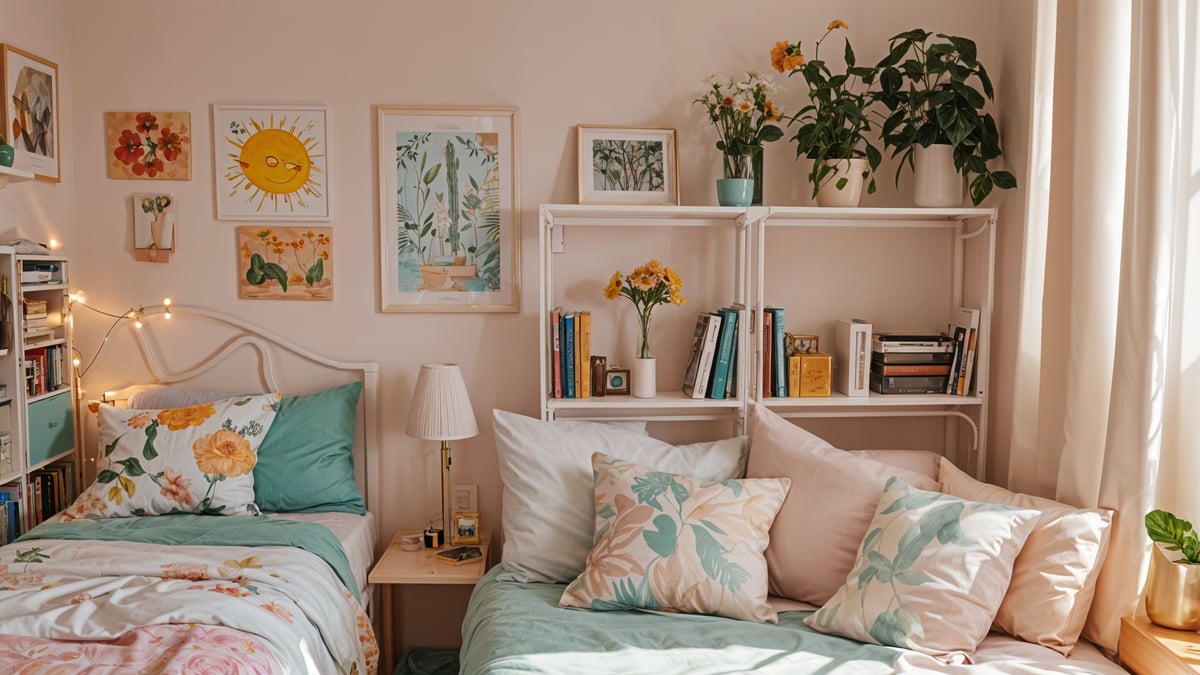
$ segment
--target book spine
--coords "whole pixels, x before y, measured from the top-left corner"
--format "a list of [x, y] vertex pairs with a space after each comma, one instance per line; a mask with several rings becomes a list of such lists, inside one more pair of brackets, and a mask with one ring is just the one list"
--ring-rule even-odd
[[580, 365], [580, 358], [581, 336], [580, 332], [581, 324], [581, 314], [577, 312], [574, 317], [573, 326], [573, 387], [574, 397], [579, 398], [582, 394], [580, 379], [582, 371]]
[[561, 308], [556, 308], [551, 311], [550, 319], [551, 327], [551, 385], [554, 398], [562, 398], [561, 353], [561, 334], [560, 330]]
[[718, 312], [721, 318], [716, 357], [712, 375], [707, 391], [707, 397], [714, 399], [726, 399], [726, 386], [732, 359], [732, 350], [738, 315], [736, 310], [723, 309]]
[[885, 376], [933, 375], [946, 376], [951, 372], [951, 364], [894, 364], [890, 365], [873, 362], [872, 367], [873, 373]]
[[591, 384], [590, 311], [583, 311], [578, 315], [579, 325], [579, 342], [577, 349], [579, 356], [578, 362], [579, 374], [579, 398], [591, 398]]
[[894, 342], [883, 342], [876, 339], [872, 341], [871, 346], [873, 351], [883, 353], [953, 353], [954, 347], [954, 343], [953, 339], [948, 338], [938, 344], [910, 344]]
[[789, 364], [788, 391], [789, 397], [796, 398], [800, 397], [801, 372], [802, 358], [799, 354], [788, 357]]
[[785, 325], [783, 308], [773, 308], [772, 333], [773, 368], [772, 372], [773, 382], [773, 395], [779, 397], [786, 397], [788, 393], [787, 372], [787, 359], [784, 347], [784, 341]]
[[762, 312], [762, 333], [761, 337], [763, 345], [762, 351], [763, 355], [763, 365], [762, 380], [760, 384], [761, 394], [764, 398], [772, 396], [774, 391], [772, 379], [773, 367], [773, 356], [771, 348], [773, 339], [773, 332], [772, 328], [773, 314], [770, 308], [764, 308]]
[[569, 314], [564, 317], [564, 378], [564, 398], [576, 398], [575, 377], [576, 348], [575, 343], [575, 316]]
[[965, 370], [963, 378], [963, 390], [959, 395], [971, 395], [974, 376], [974, 370], [978, 333], [978, 329], [970, 329], [967, 341], [968, 344]]
[[873, 391], [883, 394], [941, 394], [944, 390], [946, 377], [936, 376], [883, 376], [872, 374], [870, 378], [870, 386]]
[[717, 314], [707, 314], [706, 319], [706, 329], [698, 366], [693, 398], [704, 398], [712, 378], [713, 368], [716, 358], [717, 348], [722, 327], [722, 317]]

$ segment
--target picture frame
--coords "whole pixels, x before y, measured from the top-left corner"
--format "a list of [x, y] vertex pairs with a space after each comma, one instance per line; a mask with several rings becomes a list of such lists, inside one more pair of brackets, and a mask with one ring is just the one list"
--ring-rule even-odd
[[191, 179], [192, 132], [190, 111], [159, 111], [141, 110], [137, 111], [112, 111], [104, 113], [105, 127], [105, 157], [107, 164], [107, 177], [113, 179], [158, 180], [177, 180], [186, 181]]
[[167, 194], [134, 194], [131, 196], [134, 227], [134, 246], [135, 260], [142, 262], [169, 263], [175, 248], [175, 229], [178, 211], [175, 196]]
[[14, 160], [12, 168], [33, 173], [36, 180], [60, 183], [60, 120], [58, 64], [7, 44], [0, 45], [0, 93], [4, 101], [0, 108], [0, 133], [14, 149]]
[[579, 204], [588, 204], [676, 205], [680, 203], [679, 190], [677, 134], [675, 129], [625, 126], [576, 125], [579, 154]]
[[609, 367], [606, 373], [606, 393], [610, 395], [629, 395], [631, 391], [630, 386], [630, 369], [621, 367]]
[[785, 351], [789, 355], [807, 353], [815, 353], [820, 352], [819, 345], [819, 336], [813, 335], [801, 335], [789, 333], [785, 333], [785, 343], [786, 347]]
[[380, 195], [380, 307], [382, 312], [520, 312], [520, 224], [517, 125], [516, 107], [445, 107], [381, 105], [377, 106]]
[[333, 227], [323, 226], [259, 225], [261, 226], [236, 226], [237, 255], [235, 268], [239, 299], [271, 300], [332, 301], [334, 294]]
[[479, 544], [481, 540], [481, 527], [480, 514], [476, 512], [459, 511], [454, 513], [451, 533], [452, 535], [451, 542], [456, 545], [461, 544]]
[[317, 105], [225, 105], [213, 104], [214, 174], [216, 213], [217, 220], [329, 221], [332, 217], [329, 168], [330, 163], [327, 131], [330, 125], [328, 107]]

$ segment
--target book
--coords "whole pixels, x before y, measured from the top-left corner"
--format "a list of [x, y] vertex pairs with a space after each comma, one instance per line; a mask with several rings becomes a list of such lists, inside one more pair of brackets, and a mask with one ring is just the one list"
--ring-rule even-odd
[[590, 337], [590, 311], [579, 311], [577, 315], [578, 332], [577, 341], [577, 352], [578, 356], [577, 363], [577, 390], [579, 398], [591, 398], [591, 360]]
[[860, 319], [838, 320], [836, 325], [834, 355], [837, 371], [834, 384], [836, 389], [850, 397], [861, 397], [868, 396], [870, 391], [868, 378], [871, 355], [868, 343], [871, 339], [872, 324]]
[[710, 379], [722, 320], [720, 315], [712, 313], [700, 313], [698, 317], [693, 339], [693, 347], [682, 389], [684, 393], [692, 398], [704, 398], [707, 392], [707, 386]]
[[561, 353], [561, 344], [560, 321], [562, 310], [561, 306], [551, 310], [550, 318], [551, 342], [551, 390], [554, 398], [562, 398]]
[[964, 327], [950, 325], [950, 334], [954, 341], [953, 358], [951, 364], [950, 375], [947, 379], [945, 387], [945, 394], [956, 395], [957, 391], [958, 375], [964, 365], [964, 361], [966, 357], [967, 335], [967, 331]]
[[930, 363], [886, 364], [873, 359], [871, 365], [871, 373], [887, 376], [922, 375], [936, 375], [945, 376], [950, 374], [952, 365], [948, 363], [940, 364]]
[[575, 343], [575, 313], [567, 313], [562, 316], [563, 325], [562, 329], [563, 337], [563, 376], [564, 398], [576, 398], [575, 377], [576, 348]]
[[740, 311], [733, 308], [722, 308], [717, 312], [721, 318], [715, 357], [706, 392], [708, 398], [717, 399], [726, 399], [727, 384], [731, 369], [733, 350]]
[[883, 341], [877, 338], [872, 339], [871, 344], [872, 351], [884, 353], [903, 352], [939, 352], [954, 353], [954, 339], [944, 335], [937, 341]]
[[482, 558], [482, 552], [480, 548], [476, 546], [460, 546], [441, 550], [436, 553], [435, 558], [439, 561], [456, 566], [474, 562]]
[[786, 397], [788, 393], [787, 374], [787, 357], [784, 345], [785, 324], [783, 308], [765, 308], [772, 313], [771, 348], [772, 356], [772, 395], [778, 397]]
[[872, 361], [882, 364], [941, 364], [950, 365], [953, 360], [953, 354], [949, 352], [882, 352], [872, 351]]
[[944, 394], [947, 376], [883, 376], [872, 373], [870, 377], [870, 386], [871, 390], [881, 394]]
[[963, 356], [959, 364], [958, 377], [954, 393], [958, 395], [969, 395], [969, 387], [973, 375], [977, 337], [980, 321], [980, 309], [958, 307], [951, 325], [963, 328], [965, 332], [963, 351]]
[[763, 368], [761, 386], [761, 395], [765, 398], [773, 395], [772, 370], [772, 325], [773, 313], [764, 308], [762, 312], [762, 362]]

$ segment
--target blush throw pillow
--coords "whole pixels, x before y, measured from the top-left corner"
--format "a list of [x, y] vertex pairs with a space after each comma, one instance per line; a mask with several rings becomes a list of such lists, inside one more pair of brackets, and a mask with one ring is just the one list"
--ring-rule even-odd
[[762, 555], [768, 541], [768, 532], [791, 482], [786, 478], [705, 481], [665, 472], [597, 453], [591, 458], [594, 472], [595, 543], [588, 556], [586, 568], [564, 591], [559, 605], [603, 610], [637, 608], [723, 616], [743, 620], [776, 623], [779, 617], [767, 602], [766, 563]]
[[493, 426], [500, 476], [502, 481], [503, 581], [567, 583], [583, 571], [592, 542], [594, 524], [592, 452], [603, 452], [661, 470], [713, 481], [743, 477], [745, 468], [746, 442], [743, 436], [714, 442], [675, 446], [642, 433], [599, 423], [568, 420], [548, 422], [501, 410], [493, 410]]
[[995, 618], [995, 627], [1022, 640], [1049, 647], [1068, 656], [1081, 635], [1094, 596], [1096, 582], [1107, 551], [1113, 512], [1105, 509], [1077, 509], [1049, 499], [1018, 493], [975, 480], [944, 458], [940, 474], [942, 492], [962, 498], [1039, 509], [1042, 513], [1015, 562], [1010, 586]]
[[67, 519], [193, 513], [220, 515], [258, 515], [252, 472], [257, 461], [256, 452], [275, 417], [280, 397], [278, 393], [236, 397], [179, 408], [142, 410], [100, 406], [99, 411], [99, 439], [103, 456], [95, 482], [64, 512]]
[[827, 601], [845, 581], [887, 481], [892, 476], [902, 477], [909, 485], [936, 491], [937, 483], [929, 477], [834, 447], [820, 438], [782, 418], [765, 406], [759, 405], [755, 407], [747, 478], [789, 477], [792, 487], [773, 525], [766, 557], [770, 573], [770, 591], [774, 595], [819, 605]]
[[852, 569], [842, 588], [817, 612], [805, 618], [805, 623], [817, 630], [867, 642], [907, 648], [953, 663], [965, 663], [986, 635], [1008, 586], [1014, 561], [1039, 515], [1040, 511], [965, 500], [941, 493], [914, 489], [898, 478], [891, 478], [884, 491]]

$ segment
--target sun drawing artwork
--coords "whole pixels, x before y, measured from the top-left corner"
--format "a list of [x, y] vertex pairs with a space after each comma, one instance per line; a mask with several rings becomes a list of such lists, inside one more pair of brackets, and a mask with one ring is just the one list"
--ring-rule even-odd
[[214, 115], [215, 135], [221, 139], [217, 167], [219, 172], [218, 217], [224, 219], [273, 219], [330, 220], [327, 172], [326, 111], [322, 108], [249, 107], [217, 107]]

